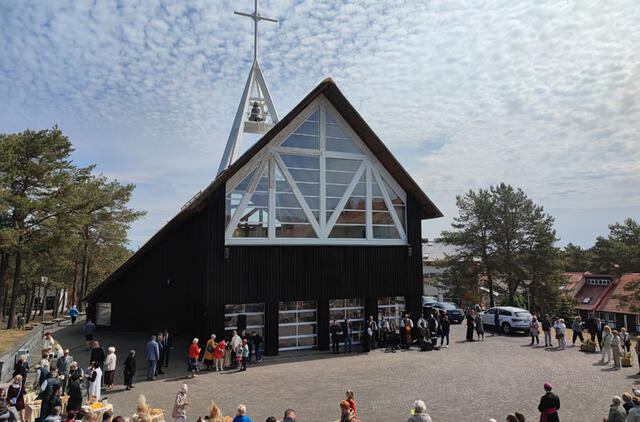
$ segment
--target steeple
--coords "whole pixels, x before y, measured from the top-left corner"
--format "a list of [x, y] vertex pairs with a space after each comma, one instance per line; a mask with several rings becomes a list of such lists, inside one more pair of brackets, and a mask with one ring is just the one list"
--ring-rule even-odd
[[261, 16], [258, 12], [258, 0], [254, 0], [254, 12], [250, 14], [234, 11], [235, 14], [251, 18], [254, 22], [254, 58], [237, 111], [219, 168], [218, 175], [234, 162], [244, 133], [264, 134], [270, 130], [279, 120], [267, 85], [261, 70], [258, 59], [258, 23], [262, 21], [277, 22], [276, 19]]

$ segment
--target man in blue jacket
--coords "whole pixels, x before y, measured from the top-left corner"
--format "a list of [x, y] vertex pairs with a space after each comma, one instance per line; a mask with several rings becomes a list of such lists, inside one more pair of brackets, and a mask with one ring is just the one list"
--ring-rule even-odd
[[156, 336], [152, 335], [149, 342], [146, 345], [146, 356], [148, 361], [147, 380], [155, 380], [156, 365], [159, 358], [160, 353], [157, 341], [156, 340]]

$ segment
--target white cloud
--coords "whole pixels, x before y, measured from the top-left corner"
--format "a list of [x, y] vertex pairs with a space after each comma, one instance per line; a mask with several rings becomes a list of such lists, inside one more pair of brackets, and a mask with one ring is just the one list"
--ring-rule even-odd
[[[602, 222], [640, 205], [640, 147], [637, 139], [640, 119], [640, 9], [635, 1], [471, 1], [325, 2], [274, 0], [261, 3], [262, 14], [280, 19], [278, 24], [260, 23], [260, 59], [281, 116], [326, 76], [330, 76], [449, 218], [424, 224], [429, 235], [446, 226], [454, 210], [454, 194], [503, 181], [522, 187], [532, 198], [564, 216], [579, 211], [595, 200], [621, 211], [595, 211], [581, 231], [559, 217], [558, 228], [565, 241], [601, 233]], [[151, 226], [160, 227], [170, 207], [177, 211], [182, 203], [213, 178], [251, 61], [252, 21], [232, 15], [233, 10], [251, 11], [251, 1], [194, 1], [44, 2], [11, 0], [0, 4], [0, 96], [4, 106], [0, 119], [1, 132], [44, 127], [57, 123], [73, 138], [80, 162], [98, 162], [100, 170], [140, 184], [135, 203], [151, 211], [145, 222], [134, 228], [134, 244]], [[162, 211], [149, 192], [164, 184]]]

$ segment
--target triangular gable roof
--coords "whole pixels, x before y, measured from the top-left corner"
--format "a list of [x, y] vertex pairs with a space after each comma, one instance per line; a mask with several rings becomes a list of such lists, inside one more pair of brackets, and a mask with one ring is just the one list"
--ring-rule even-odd
[[202, 208], [210, 194], [222, 185], [247, 163], [255, 155], [268, 145], [276, 135], [290, 124], [295, 117], [320, 95], [324, 95], [399, 185], [409, 194], [415, 198], [420, 206], [420, 219], [430, 219], [444, 216], [396, 159], [338, 88], [333, 79], [327, 78], [318, 85], [279, 122], [243, 154], [229, 167], [221, 173], [210, 183], [208, 187], [191, 200], [167, 223], [126, 261], [85, 297], [85, 301], [90, 299], [96, 295], [112, 280], [116, 278], [142, 256], [146, 251], [163, 238], [168, 231]]
[[279, 122], [212, 182], [198, 198], [193, 201], [195, 206], [200, 202], [205, 200], [207, 196], [244, 166], [251, 158], [261, 150], [303, 110], [315, 99], [322, 94], [327, 98], [359, 137], [401, 187], [416, 198], [421, 207], [421, 219], [428, 219], [442, 217], [443, 215], [395, 158], [388, 149], [344, 96], [333, 80], [327, 78], [317, 86]]

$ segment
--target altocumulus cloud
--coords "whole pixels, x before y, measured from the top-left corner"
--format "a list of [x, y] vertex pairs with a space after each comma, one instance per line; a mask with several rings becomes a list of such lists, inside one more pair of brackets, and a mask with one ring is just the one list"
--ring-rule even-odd
[[[449, 217], [425, 224], [425, 235], [434, 235], [448, 224], [455, 209], [454, 194], [504, 181], [519, 186], [556, 215], [562, 240], [586, 244], [613, 219], [640, 213], [640, 146], [637, 138], [640, 126], [640, 5], [635, 1], [403, 1], [314, 1], [273, 0], [261, 2], [261, 13], [280, 19], [278, 24], [261, 23], [260, 59], [280, 113], [284, 114], [324, 77], [331, 76], [395, 154]], [[0, 129], [4, 132], [45, 127], [58, 123], [76, 144], [79, 162], [98, 162], [101, 172], [138, 185], [134, 205], [150, 211], [148, 217], [133, 228], [132, 245], [139, 245], [214, 175], [251, 61], [251, 21], [231, 15], [234, 10], [251, 11], [252, 1], [50, 1], [8, 0], [0, 3]]]

